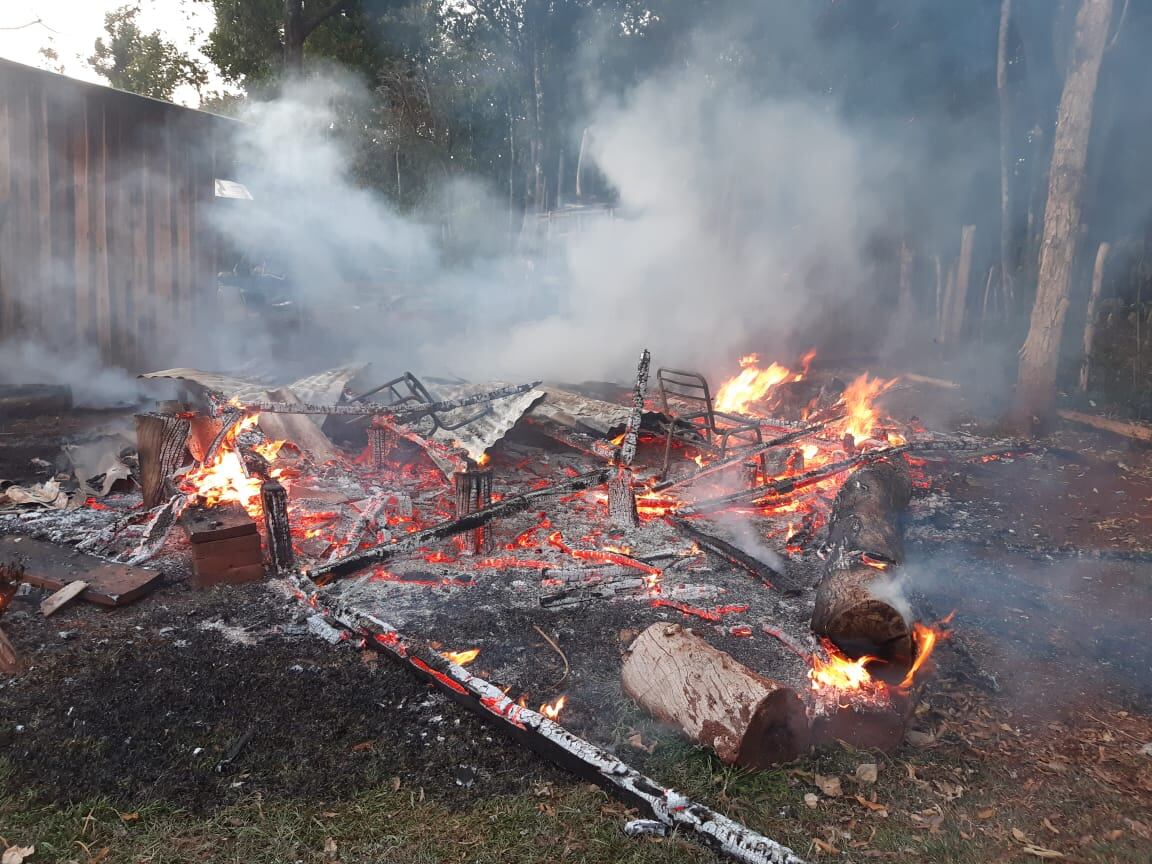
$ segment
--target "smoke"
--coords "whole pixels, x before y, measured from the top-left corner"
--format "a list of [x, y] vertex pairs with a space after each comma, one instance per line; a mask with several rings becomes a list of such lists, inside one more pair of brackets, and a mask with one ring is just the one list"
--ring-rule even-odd
[[51, 348], [40, 342], [21, 340], [0, 343], [0, 383], [14, 385], [41, 384], [70, 386], [73, 396], [73, 404], [78, 407], [105, 408], [136, 404], [139, 400], [136, 378], [123, 369], [104, 365], [97, 351], [91, 346], [76, 344], [64, 349]]

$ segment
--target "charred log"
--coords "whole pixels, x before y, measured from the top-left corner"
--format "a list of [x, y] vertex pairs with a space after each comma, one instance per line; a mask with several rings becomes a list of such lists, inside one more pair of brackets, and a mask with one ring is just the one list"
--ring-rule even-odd
[[645, 630], [634, 642], [624, 662], [622, 674], [624, 691], [651, 714], [676, 727], [697, 743], [713, 748], [722, 762], [761, 769], [796, 757], [808, 747], [808, 724], [803, 703], [794, 690], [755, 673], [678, 624], [657, 623]]
[[618, 467], [608, 482], [608, 505], [610, 522], [614, 528], [628, 530], [638, 528], [640, 523], [637, 507], [632, 471], [624, 467]]
[[636, 453], [639, 433], [649, 378], [651, 354], [648, 350], [643, 349], [640, 356], [634, 388], [632, 409], [626, 427], [618, 461], [620, 465], [628, 466], [632, 464]]
[[782, 572], [744, 552], [732, 544], [703, 530], [699, 525], [684, 519], [669, 517], [670, 524], [697, 543], [699, 547], [718, 556], [730, 564], [744, 570], [767, 586], [782, 591], [786, 594], [794, 594], [799, 592], [800, 588]]
[[[458, 518], [477, 512], [491, 505], [492, 501], [492, 472], [490, 468], [471, 468], [454, 474], [454, 481], [456, 497], [456, 514]], [[472, 533], [471, 541], [464, 550], [473, 554], [488, 552], [492, 549], [492, 535], [485, 525], [475, 529]]]
[[901, 518], [911, 499], [911, 483], [904, 462], [882, 461], [861, 469], [851, 476], [838, 493], [829, 520], [830, 552], [825, 572], [817, 591], [812, 623], [813, 631], [832, 640], [842, 651], [854, 658], [869, 654], [880, 657], [895, 667], [910, 665], [913, 655], [912, 635], [905, 611], [899, 608], [902, 602], [892, 579], [893, 571], [903, 563], [904, 553]]
[[284, 575], [294, 566], [295, 562], [288, 511], [288, 499], [286, 490], [276, 479], [269, 479], [262, 484], [260, 493], [266, 529], [269, 559], [274, 573]]

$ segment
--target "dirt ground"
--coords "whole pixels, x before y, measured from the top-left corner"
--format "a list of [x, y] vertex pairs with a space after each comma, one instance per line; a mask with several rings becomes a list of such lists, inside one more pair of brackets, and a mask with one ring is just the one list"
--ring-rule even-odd
[[[37, 611], [40, 593], [18, 598], [1, 622], [30, 667], [24, 676], [0, 682], [0, 842], [38, 848], [29, 861], [94, 861], [708, 861], [713, 856], [685, 839], [625, 838], [625, 807], [537, 759], [388, 662], [345, 643], [334, 648], [308, 634], [296, 604], [269, 584], [193, 592], [177, 573], [141, 602], [118, 611], [74, 604], [46, 621]], [[633, 765], [788, 845], [808, 860], [1147, 862], [1152, 854], [1152, 659], [1147, 637], [1152, 620], [1152, 548], [1145, 538], [1152, 490], [1152, 454], [1066, 428], [1045, 455], [946, 471], [938, 490], [952, 506], [911, 513], [909, 565], [918, 601], [936, 614], [958, 609], [956, 637], [943, 645], [904, 746], [888, 755], [832, 747], [770, 772], [740, 772], [683, 743], [622, 701], [598, 719], [602, 739]], [[27, 433], [0, 438], [0, 476], [21, 480], [33, 455], [54, 459], [51, 438], [30, 446]], [[557, 671], [552, 657], [540, 663], [542, 679]], [[623, 647], [605, 631], [605, 652]]]

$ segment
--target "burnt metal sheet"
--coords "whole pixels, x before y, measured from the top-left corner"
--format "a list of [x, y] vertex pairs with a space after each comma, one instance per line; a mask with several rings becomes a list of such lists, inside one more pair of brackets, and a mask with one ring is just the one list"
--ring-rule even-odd
[[[461, 448], [474, 460], [478, 460], [518, 422], [544, 395], [542, 390], [534, 389], [516, 396], [495, 400], [485, 406], [469, 406], [439, 415], [440, 422], [451, 426], [471, 417], [477, 417], [474, 421], [458, 429], [451, 430], [436, 428], [434, 433], [432, 419], [425, 419], [410, 425], [412, 429], [436, 441]], [[437, 385], [431, 389], [434, 400], [447, 400], [484, 392], [508, 385], [507, 381], [489, 381], [487, 382], [452, 385]]]
[[111, 562], [62, 546], [26, 537], [9, 535], [0, 538], [0, 559], [20, 558], [25, 568], [25, 581], [35, 586], [55, 591], [77, 580], [87, 581], [88, 586], [80, 596], [83, 600], [105, 606], [119, 606], [132, 602], [152, 590], [161, 575], [160, 571]]
[[[545, 398], [533, 408], [531, 413], [534, 418], [547, 420], [570, 429], [593, 433], [607, 438], [613, 431], [620, 431], [627, 424], [632, 406], [611, 402], [588, 396], [555, 384], [545, 384], [540, 389], [544, 391]], [[645, 411], [643, 417], [655, 416], [658, 412]]]

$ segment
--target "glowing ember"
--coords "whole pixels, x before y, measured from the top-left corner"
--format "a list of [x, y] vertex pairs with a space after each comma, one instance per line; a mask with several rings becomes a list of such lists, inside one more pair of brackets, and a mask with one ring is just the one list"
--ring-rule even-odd
[[441, 652], [441, 656], [460, 666], [465, 666], [473, 662], [478, 656], [480, 652], [480, 648], [474, 648], [465, 651], [455, 652], [456, 651]]
[[750, 354], [740, 359], [742, 371], [722, 384], [716, 394], [713, 404], [716, 410], [738, 413], [747, 413], [750, 404], [764, 399], [774, 387], [785, 381], [802, 379], [803, 373], [795, 374], [785, 367], [775, 362], [765, 369], [758, 368], [759, 358], [757, 354]]
[[566, 696], [561, 696], [552, 703], [541, 705], [539, 711], [545, 717], [553, 721], [557, 720], [561, 711], [564, 707], [566, 703]]
[[485, 452], [480, 457], [476, 462], [477, 467], [482, 468], [486, 466], [491, 462], [491, 458], [489, 453]]
[[856, 378], [846, 389], [843, 395], [843, 401], [848, 413], [845, 432], [852, 436], [854, 445], [858, 445], [870, 437], [877, 418], [874, 401], [880, 395], [889, 389], [897, 379], [889, 379], [871, 378], [865, 373]]

